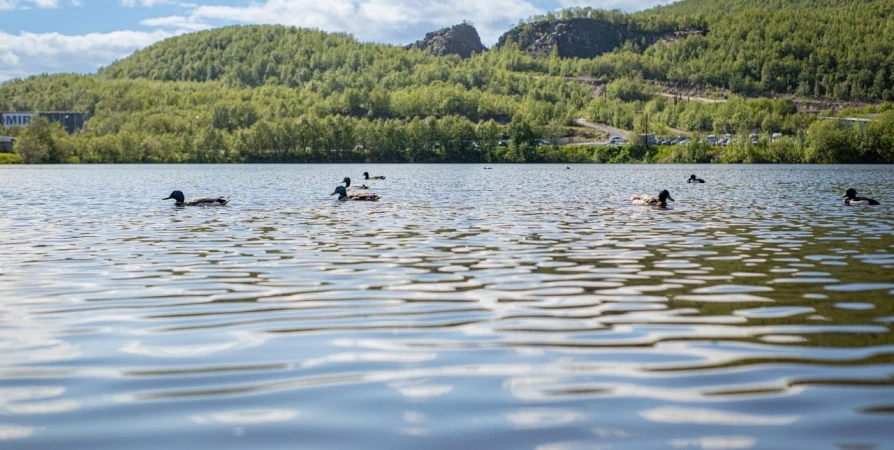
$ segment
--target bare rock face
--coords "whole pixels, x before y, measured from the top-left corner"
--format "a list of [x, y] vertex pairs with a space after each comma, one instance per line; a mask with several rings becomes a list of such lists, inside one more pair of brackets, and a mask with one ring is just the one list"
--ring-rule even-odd
[[471, 57], [473, 53], [480, 53], [487, 50], [483, 44], [477, 31], [473, 26], [465, 23], [448, 28], [445, 28], [434, 32], [428, 33], [425, 38], [413, 44], [406, 46], [409, 49], [414, 47], [429, 51], [436, 56], [442, 56], [455, 54], [465, 59]]
[[501, 36], [497, 44], [498, 48], [510, 41], [517, 43], [522, 50], [536, 57], [548, 57], [556, 48], [560, 57], [592, 58], [611, 51], [629, 41], [646, 42], [655, 38], [637, 30], [632, 30], [625, 26], [596, 19], [579, 18], [564, 20], [554, 20], [520, 25]]

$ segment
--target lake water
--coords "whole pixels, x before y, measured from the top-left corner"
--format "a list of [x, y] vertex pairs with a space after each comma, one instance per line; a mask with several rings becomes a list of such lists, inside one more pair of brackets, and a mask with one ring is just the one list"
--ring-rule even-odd
[[[282, 448], [333, 449], [738, 449], [761, 448], [860, 449], [893, 448], [894, 426], [894, 167], [816, 166], [625, 166], [481, 165], [249, 165], [243, 166], [164, 166], [0, 167], [0, 449]], [[364, 170], [389, 177], [369, 184], [384, 198], [379, 203], [339, 202], [328, 195], [345, 175], [358, 180]], [[223, 208], [177, 208], [162, 199], [176, 188], [192, 195], [232, 195], [232, 204]], [[656, 193], [664, 187], [677, 200], [666, 210], [629, 206], [630, 194]], [[880, 207], [844, 207], [840, 195], [849, 187], [883, 202]], [[709, 181], [702, 186], [684, 183], [692, 172]]]

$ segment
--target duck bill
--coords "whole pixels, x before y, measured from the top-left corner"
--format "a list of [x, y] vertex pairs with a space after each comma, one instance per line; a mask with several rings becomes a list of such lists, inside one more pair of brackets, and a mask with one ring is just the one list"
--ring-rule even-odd
[[170, 196], [167, 197], [162, 199], [163, 200], [168, 200], [174, 198]]
[[848, 196], [849, 195], [845, 194], [840, 197], [842, 198], [848, 198]]
[[330, 196], [333, 196], [338, 194], [337, 190], [336, 192], [331, 193]]
[[673, 202], [675, 202], [675, 200], [671, 197], [669, 195], [668, 200], [669, 200]]

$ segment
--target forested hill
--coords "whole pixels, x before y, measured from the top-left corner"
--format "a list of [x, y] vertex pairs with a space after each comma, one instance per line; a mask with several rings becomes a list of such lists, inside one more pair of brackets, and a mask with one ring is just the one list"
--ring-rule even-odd
[[[894, 100], [894, 2], [887, 0], [686, 0], [632, 15], [584, 8], [573, 8], [533, 18], [508, 31], [501, 40], [500, 50], [508, 39], [523, 53], [542, 57], [544, 61], [512, 66], [528, 71], [557, 73], [567, 76], [588, 76], [607, 81], [625, 76], [638, 77], [685, 86], [708, 85], [751, 96], [772, 93], [780, 93], [836, 99]], [[324, 85], [324, 90], [338, 90], [342, 87], [331, 79], [359, 73], [368, 87], [371, 82], [386, 88], [405, 85], [405, 77], [412, 66], [429, 62], [430, 55], [389, 45], [361, 43], [349, 36], [276, 26], [251, 26], [219, 29], [182, 36], [158, 43], [100, 71], [107, 78], [143, 78], [162, 81], [222, 81], [231, 86], [285, 85], [295, 87], [311, 83]], [[566, 61], [560, 64], [546, 61], [555, 45]]]
[[101, 70], [99, 75], [106, 78], [143, 78], [162, 81], [222, 81], [237, 86], [284, 85], [294, 86], [311, 82], [327, 83], [344, 74], [363, 74], [371, 79], [400, 82], [410, 68], [431, 59], [428, 54], [406, 51], [403, 47], [359, 42], [350, 35], [281, 26], [258, 25], [228, 27], [184, 35], [157, 43]]
[[665, 76], [668, 81], [683, 83], [705, 83], [745, 93], [776, 92], [841, 99], [894, 99], [894, 2], [887, 0], [687, 0], [637, 14], [643, 21], [701, 15], [711, 30], [705, 37], [695, 37], [670, 46], [658, 46], [645, 51], [642, 58], [660, 67], [658, 77]]

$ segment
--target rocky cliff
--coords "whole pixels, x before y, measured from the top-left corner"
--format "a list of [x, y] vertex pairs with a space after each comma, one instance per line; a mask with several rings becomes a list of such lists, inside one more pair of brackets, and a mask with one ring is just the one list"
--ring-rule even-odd
[[579, 18], [566, 20], [555, 20], [519, 25], [500, 37], [497, 46], [503, 46], [510, 40], [518, 44], [522, 50], [536, 57], [549, 56], [556, 47], [560, 57], [592, 58], [611, 51], [628, 41], [647, 44], [653, 42], [656, 38], [648, 34], [625, 26], [596, 19]]
[[407, 46], [408, 49], [414, 47], [430, 51], [436, 56], [443, 56], [452, 54], [456, 54], [463, 58], [469, 58], [474, 53], [479, 53], [487, 50], [483, 44], [477, 31], [473, 26], [465, 23], [433, 32], [427, 34], [425, 38], [413, 44]]

